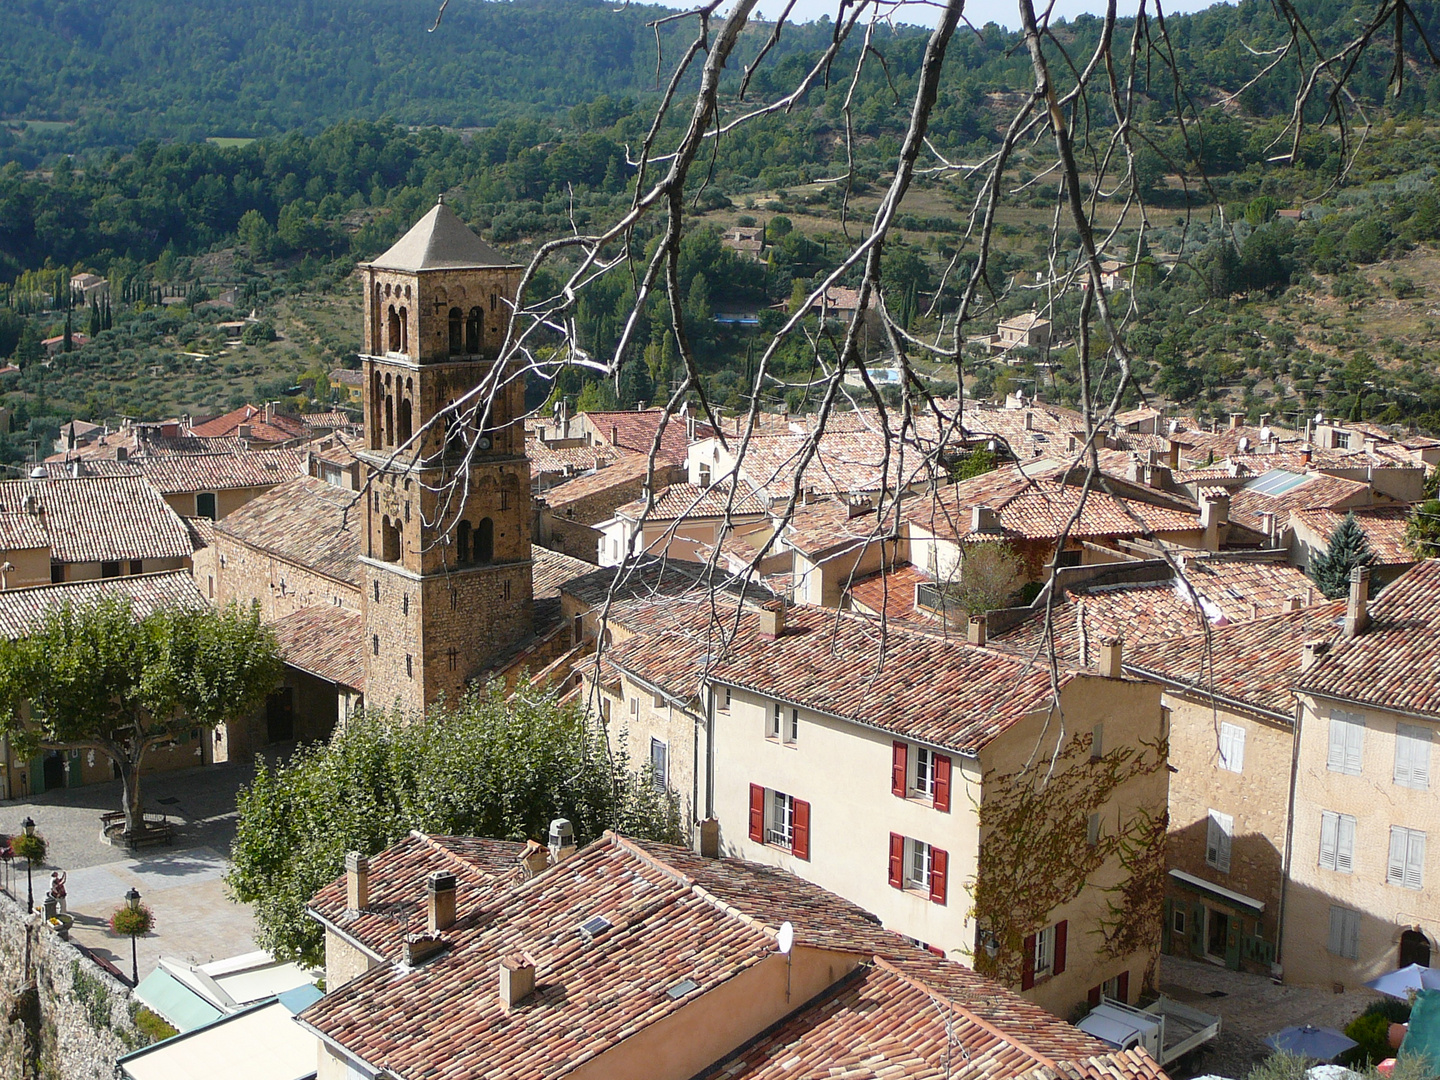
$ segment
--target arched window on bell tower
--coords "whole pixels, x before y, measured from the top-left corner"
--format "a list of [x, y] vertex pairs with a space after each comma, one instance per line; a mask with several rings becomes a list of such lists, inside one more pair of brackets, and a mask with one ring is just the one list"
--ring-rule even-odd
[[371, 449], [379, 449], [381, 445], [384, 390], [382, 375], [379, 371], [375, 371], [372, 377], [370, 391], [370, 421], [368, 433]]
[[388, 307], [387, 328], [388, 332], [387, 339], [387, 352], [402, 352], [402, 334], [401, 317], [393, 304]]
[[456, 530], [456, 564], [462, 566], [468, 564], [471, 556], [472, 534], [471, 524], [467, 521], [462, 520], [457, 523]]
[[382, 325], [384, 316], [382, 290], [381, 284], [376, 281], [374, 289], [370, 314], [370, 352], [377, 355], [381, 350]]
[[452, 357], [461, 354], [463, 350], [464, 320], [462, 309], [453, 306], [449, 309], [448, 320], [449, 342], [448, 352]]
[[382, 560], [389, 562], [399, 562], [401, 557], [401, 532], [399, 520], [393, 521], [386, 515], [382, 520]]
[[494, 557], [494, 526], [491, 518], [487, 517], [480, 521], [475, 531], [474, 542], [474, 562], [485, 564], [492, 562]]
[[398, 351], [404, 353], [408, 353], [408, 310], [402, 306], [399, 310], [400, 336], [400, 345]]
[[483, 313], [481, 308], [477, 306], [472, 308], [466, 321], [465, 330], [465, 352], [472, 355], [480, 353], [483, 336]]
[[389, 386], [387, 385], [385, 397], [384, 411], [385, 435], [385, 446], [394, 446], [394, 398]]
[[398, 410], [399, 415], [398, 422], [400, 444], [408, 443], [412, 436], [412, 407], [409, 398], [402, 397], [399, 403]]

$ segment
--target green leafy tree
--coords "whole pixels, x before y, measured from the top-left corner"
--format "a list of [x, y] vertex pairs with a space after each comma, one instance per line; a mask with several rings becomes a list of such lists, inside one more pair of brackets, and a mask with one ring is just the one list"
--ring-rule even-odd
[[1005, 605], [1022, 584], [1021, 561], [1008, 544], [1000, 542], [987, 542], [965, 547], [958, 573], [959, 580], [948, 585], [947, 591], [969, 615], [978, 615]]
[[619, 381], [619, 402], [622, 407], [631, 408], [642, 402], [651, 402], [654, 397], [654, 385], [648, 368], [642, 359], [632, 359], [624, 364], [621, 370]]
[[576, 406], [576, 412], [611, 411], [618, 407], [619, 403], [614, 386], [606, 379], [598, 379], [586, 383], [578, 395]]
[[1440, 557], [1440, 499], [1431, 498], [1414, 506], [1405, 527], [1405, 542], [1408, 549], [1418, 558], [1423, 559]]
[[[147, 753], [158, 744], [183, 737], [191, 728], [209, 729], [257, 710], [280, 680], [282, 665], [274, 635], [260, 623], [257, 611], [232, 605], [224, 609], [164, 610], [137, 618], [128, 602], [110, 599], [88, 606], [65, 606], [52, 611], [28, 638], [0, 643], [0, 729], [23, 755], [44, 749], [99, 751], [114, 763], [122, 779], [126, 832], [143, 829], [139, 780]], [[21, 704], [28, 702], [28, 723]]]
[[449, 708], [434, 708], [421, 719], [369, 713], [351, 719], [329, 744], [302, 748], [284, 764], [259, 766], [253, 783], [239, 795], [239, 820], [227, 884], [236, 898], [255, 905], [261, 945], [276, 955], [317, 964], [323, 960], [323, 933], [304, 913], [309, 897], [341, 873], [347, 851], [376, 854], [415, 829], [433, 833], [519, 840], [544, 836], [550, 820], [560, 816], [571, 820], [582, 843], [611, 828], [638, 837], [675, 842], [680, 837], [674, 798], [656, 790], [648, 774], [630, 770], [628, 760], [607, 750], [605, 739], [576, 704], [561, 704], [553, 693], [507, 698], [497, 683]]
[[254, 258], [265, 258], [270, 254], [275, 238], [275, 230], [257, 210], [251, 209], [244, 213], [238, 221], [237, 234], [240, 242], [246, 246]]
[[1368, 566], [1374, 559], [1368, 539], [1352, 512], [1347, 515], [1331, 534], [1326, 552], [1312, 559], [1309, 574], [1327, 598], [1335, 599], [1348, 595], [1351, 571], [1360, 566]]

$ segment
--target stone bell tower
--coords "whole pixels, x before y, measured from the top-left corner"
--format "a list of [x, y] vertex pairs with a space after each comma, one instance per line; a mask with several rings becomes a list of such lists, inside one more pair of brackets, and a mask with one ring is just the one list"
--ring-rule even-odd
[[[364, 504], [361, 550], [367, 705], [373, 709], [423, 710], [441, 696], [457, 701], [469, 680], [532, 632], [532, 580], [530, 534], [530, 478], [523, 433], [523, 378], [515, 370], [497, 371], [495, 365], [522, 270], [480, 239], [444, 203], [443, 198], [391, 248], [361, 269], [365, 283], [364, 356], [366, 436], [361, 456], [369, 482]], [[438, 414], [482, 383], [491, 399], [490, 409], [464, 420]]]

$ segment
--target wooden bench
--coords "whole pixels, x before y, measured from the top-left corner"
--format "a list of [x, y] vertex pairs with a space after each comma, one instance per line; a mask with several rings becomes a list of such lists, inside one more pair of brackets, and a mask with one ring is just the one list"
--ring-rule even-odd
[[[142, 816], [144, 831], [138, 835], [122, 835], [117, 837], [127, 847], [132, 849], [163, 844], [168, 845], [174, 842], [175, 827], [169, 821], [167, 816], [163, 815], [157, 820]], [[122, 811], [108, 811], [101, 814], [102, 832], [109, 834], [111, 827], [124, 822], [126, 814]]]

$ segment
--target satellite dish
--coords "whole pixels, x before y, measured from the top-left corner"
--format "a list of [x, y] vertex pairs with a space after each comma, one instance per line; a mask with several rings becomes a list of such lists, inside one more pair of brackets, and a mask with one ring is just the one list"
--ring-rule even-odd
[[787, 921], [782, 923], [778, 930], [777, 937], [777, 945], [779, 953], [788, 955], [791, 951], [794, 941], [794, 929], [792, 924]]

